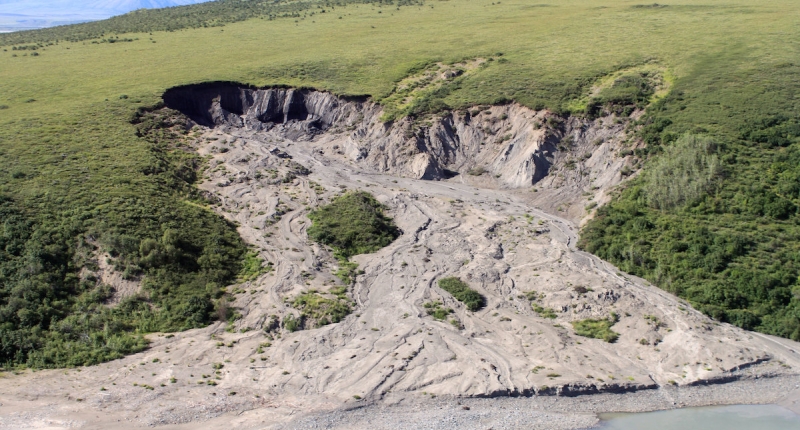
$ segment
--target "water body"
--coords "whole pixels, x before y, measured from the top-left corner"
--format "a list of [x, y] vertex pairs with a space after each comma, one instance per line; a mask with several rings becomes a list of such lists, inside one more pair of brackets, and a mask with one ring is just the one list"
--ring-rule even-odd
[[601, 414], [602, 422], [591, 430], [748, 430], [800, 430], [800, 416], [789, 410], [776, 405], [736, 405], [728, 406], [689, 408], [642, 413], [627, 413]]
[[0, 32], [6, 32], [27, 30], [99, 20], [126, 13], [138, 9], [171, 7], [205, 2], [211, 0], [0, 0]]

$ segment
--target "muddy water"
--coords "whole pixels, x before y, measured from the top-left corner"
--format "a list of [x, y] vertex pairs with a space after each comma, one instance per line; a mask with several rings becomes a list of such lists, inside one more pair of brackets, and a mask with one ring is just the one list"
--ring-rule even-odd
[[736, 405], [728, 406], [690, 408], [643, 413], [635, 413], [603, 414], [601, 424], [591, 429], [596, 430], [719, 430], [800, 430], [800, 416], [782, 407], [775, 405]]

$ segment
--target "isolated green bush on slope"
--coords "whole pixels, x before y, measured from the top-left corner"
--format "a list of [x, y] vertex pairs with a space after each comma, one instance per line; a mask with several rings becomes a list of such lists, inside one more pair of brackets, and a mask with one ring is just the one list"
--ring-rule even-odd
[[571, 323], [575, 331], [575, 333], [581, 336], [603, 340], [609, 343], [615, 343], [619, 337], [619, 333], [613, 331], [611, 328], [618, 320], [618, 316], [616, 314], [612, 314], [609, 318], [603, 319], [586, 319], [575, 321]]
[[398, 237], [400, 232], [390, 219], [383, 214], [385, 207], [381, 204], [369, 193], [361, 191], [353, 191], [336, 198], [329, 204], [321, 207], [309, 213], [308, 217], [312, 222], [312, 226], [308, 228], [307, 235], [313, 240], [332, 247], [338, 255], [346, 260], [354, 255], [374, 252], [388, 245]]
[[486, 306], [486, 300], [484, 296], [471, 288], [459, 278], [455, 277], [447, 277], [439, 280], [438, 283], [439, 287], [451, 294], [454, 298], [463, 303], [471, 311], [477, 311]]

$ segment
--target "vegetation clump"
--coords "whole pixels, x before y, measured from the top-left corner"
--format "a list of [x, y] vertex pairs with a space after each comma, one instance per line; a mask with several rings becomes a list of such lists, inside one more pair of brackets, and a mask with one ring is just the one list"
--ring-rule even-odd
[[536, 291], [529, 291], [524, 294], [519, 296], [519, 298], [525, 298], [531, 301], [531, 306], [534, 312], [536, 312], [540, 317], [550, 319], [556, 319], [557, 317], [555, 310], [551, 308], [542, 306], [538, 303], [536, 301], [544, 297], [544, 295], [540, 294]]
[[454, 312], [452, 308], [444, 308], [441, 301], [434, 302], [428, 302], [422, 305], [426, 310], [427, 314], [432, 316], [435, 319], [441, 321], [445, 320], [448, 316]]
[[248, 282], [254, 280], [263, 274], [268, 273], [274, 270], [272, 263], [268, 262], [264, 264], [263, 260], [259, 258], [258, 253], [254, 252], [248, 252], [244, 257], [242, 264], [242, 268], [238, 276], [238, 281], [243, 282]]
[[461, 302], [471, 311], [477, 311], [485, 307], [486, 303], [485, 297], [476, 291], [472, 289], [465, 283], [457, 277], [447, 277], [439, 280], [438, 283], [439, 287], [451, 294], [456, 299]]
[[284, 329], [290, 332], [294, 332], [302, 329], [304, 321], [302, 316], [298, 317], [292, 314], [287, 314], [283, 319], [283, 325]]
[[610, 343], [614, 343], [618, 339], [619, 334], [611, 330], [611, 327], [618, 322], [618, 316], [613, 313], [608, 319], [586, 319], [572, 322], [575, 333], [581, 336], [603, 340]]
[[329, 246], [334, 249], [337, 255], [346, 259], [354, 255], [374, 252], [390, 244], [401, 234], [390, 218], [384, 215], [385, 206], [380, 203], [369, 193], [362, 191], [353, 191], [336, 198], [329, 204], [309, 213], [308, 217], [312, 222], [312, 226], [308, 228], [307, 234], [312, 240]]
[[718, 146], [714, 140], [706, 136], [699, 136], [687, 134], [681, 137], [672, 145], [666, 148], [663, 155], [653, 162], [646, 174], [647, 178], [644, 189], [649, 204], [653, 207], [659, 209], [671, 209], [683, 204], [693, 202], [710, 191], [715, 183], [722, 175], [722, 165], [716, 153]]
[[315, 328], [342, 321], [348, 315], [352, 312], [351, 304], [347, 299], [343, 288], [335, 291], [341, 293], [334, 298], [329, 298], [324, 296], [316, 291], [312, 291], [301, 294], [292, 301], [292, 306], [300, 311], [301, 315], [300, 320], [300, 326], [291, 331], [301, 328]]
[[401, 233], [390, 218], [384, 215], [385, 206], [380, 203], [369, 193], [362, 191], [356, 191], [347, 193], [334, 199], [331, 203], [309, 213], [308, 217], [313, 222], [306, 232], [312, 240], [332, 247], [336, 257], [339, 261], [339, 269], [336, 274], [344, 282], [348, 284], [352, 282], [357, 272], [357, 264], [348, 260], [354, 255], [374, 252], [388, 245], [396, 239]]
[[556, 319], [557, 317], [554, 309], [547, 307], [543, 307], [537, 303], [533, 302], [535, 303], [531, 303], [533, 309], [540, 317], [550, 319]]
[[485, 167], [479, 166], [469, 169], [467, 173], [470, 175], [475, 176], [480, 176], [486, 173], [487, 173], [487, 171]]

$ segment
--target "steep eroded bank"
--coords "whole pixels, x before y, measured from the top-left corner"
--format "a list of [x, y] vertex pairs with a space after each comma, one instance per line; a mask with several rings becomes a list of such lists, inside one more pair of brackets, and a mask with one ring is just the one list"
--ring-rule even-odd
[[166, 105], [189, 116], [194, 123], [208, 127], [268, 132], [272, 136], [313, 145], [323, 155], [354, 163], [365, 171], [426, 180], [449, 180], [487, 188], [520, 189], [532, 192], [527, 198], [533, 205], [577, 222], [587, 215], [587, 209], [608, 201], [607, 192], [626, 178], [631, 160], [620, 153], [621, 144], [626, 138], [624, 129], [630, 118], [613, 116], [591, 120], [555, 115], [547, 111], [534, 111], [519, 105], [481, 106], [423, 119], [405, 119], [386, 123], [381, 120], [382, 107], [365, 98], [342, 98], [320, 91], [277, 88], [260, 89], [229, 83], [211, 83], [170, 89], [164, 96]]

